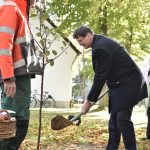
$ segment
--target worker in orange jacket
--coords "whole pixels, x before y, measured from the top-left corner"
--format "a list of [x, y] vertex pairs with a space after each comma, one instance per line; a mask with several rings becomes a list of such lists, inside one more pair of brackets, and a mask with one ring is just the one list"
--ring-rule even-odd
[[41, 74], [41, 68], [36, 58], [32, 35], [29, 26], [28, 22], [29, 10], [30, 6], [34, 3], [34, 0], [3, 0], [3, 4], [0, 5], [0, 86], [2, 90], [1, 96], [2, 100], [2, 108], [12, 110], [16, 112], [15, 116], [16, 118], [16, 137], [11, 138], [7, 140], [0, 140], [0, 150], [18, 150], [27, 133], [29, 120], [29, 106], [30, 102], [31, 86], [30, 82], [31, 76], [37, 74]]

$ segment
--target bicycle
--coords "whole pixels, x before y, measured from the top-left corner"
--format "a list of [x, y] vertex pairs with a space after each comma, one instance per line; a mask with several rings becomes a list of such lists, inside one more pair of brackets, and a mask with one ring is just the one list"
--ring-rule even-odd
[[[42, 104], [45, 108], [54, 108], [55, 106], [55, 101], [53, 97], [49, 94], [47, 93], [49, 92], [44, 92]], [[41, 100], [40, 101], [41, 96], [40, 95], [37, 91], [36, 89], [34, 92], [34, 94], [32, 94], [30, 102], [30, 108], [34, 108], [38, 106], [38, 102], [39, 104]]]

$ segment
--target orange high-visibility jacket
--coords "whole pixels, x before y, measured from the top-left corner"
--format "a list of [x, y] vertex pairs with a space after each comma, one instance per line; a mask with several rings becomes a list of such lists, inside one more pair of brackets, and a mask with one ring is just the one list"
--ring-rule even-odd
[[8, 81], [12, 81], [15, 80], [15, 76], [17, 76], [29, 74], [41, 74], [41, 69], [39, 63], [37, 63], [37, 59], [35, 55], [35, 49], [34, 49], [32, 36], [29, 28], [26, 9], [27, 11], [27, 0], [7, 0], [4, 4], [0, 6], [0, 75], [2, 79], [0, 82]]

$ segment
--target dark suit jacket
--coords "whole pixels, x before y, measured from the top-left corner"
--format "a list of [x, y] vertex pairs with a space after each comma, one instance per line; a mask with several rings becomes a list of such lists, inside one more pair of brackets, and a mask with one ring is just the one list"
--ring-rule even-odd
[[87, 99], [90, 101], [96, 102], [104, 85], [106, 81], [109, 88], [109, 109], [111, 113], [115, 113], [119, 111], [127, 109], [132, 107], [136, 104], [141, 100], [147, 97], [147, 87], [141, 72], [137, 65], [135, 63], [124, 48], [124, 47], [115, 41], [105, 36], [101, 35], [94, 35], [93, 43], [92, 48], [92, 57], [93, 69], [95, 73], [92, 87], [90, 91]]

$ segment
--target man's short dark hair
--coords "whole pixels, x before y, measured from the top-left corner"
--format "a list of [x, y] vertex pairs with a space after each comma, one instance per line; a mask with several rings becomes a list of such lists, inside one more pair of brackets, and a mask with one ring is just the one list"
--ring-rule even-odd
[[85, 37], [87, 33], [93, 33], [93, 31], [87, 26], [83, 25], [79, 27], [74, 31], [73, 36], [74, 39], [78, 38], [79, 36], [84, 37]]

